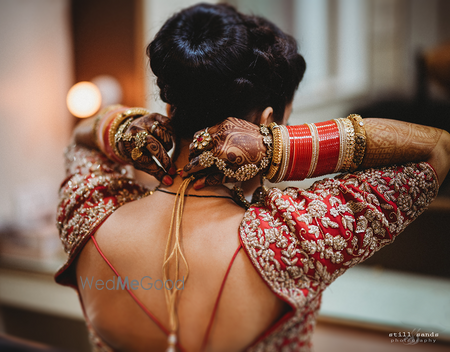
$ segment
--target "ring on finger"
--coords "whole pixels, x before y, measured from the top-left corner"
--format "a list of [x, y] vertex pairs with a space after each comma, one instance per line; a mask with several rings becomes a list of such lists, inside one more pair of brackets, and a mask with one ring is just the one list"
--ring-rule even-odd
[[199, 150], [202, 150], [208, 146], [208, 144], [212, 141], [211, 136], [208, 131], [208, 128], [204, 129], [206, 130], [200, 132], [197, 136], [195, 136], [193, 141], [194, 147], [195, 148]]
[[158, 125], [159, 125], [159, 122], [157, 121], [155, 121], [152, 126], [150, 132], [152, 135], [153, 133]]

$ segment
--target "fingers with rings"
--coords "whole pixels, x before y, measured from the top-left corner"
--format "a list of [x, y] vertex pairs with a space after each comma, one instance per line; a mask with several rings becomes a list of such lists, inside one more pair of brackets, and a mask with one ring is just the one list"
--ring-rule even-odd
[[159, 121], [154, 121], [154, 122], [151, 128], [150, 133], [153, 134], [156, 128], [159, 124]]
[[206, 129], [197, 134], [194, 138], [193, 141], [194, 148], [198, 150], [202, 150], [206, 148], [208, 146], [212, 139], [211, 136], [208, 131], [208, 128], [206, 128]]

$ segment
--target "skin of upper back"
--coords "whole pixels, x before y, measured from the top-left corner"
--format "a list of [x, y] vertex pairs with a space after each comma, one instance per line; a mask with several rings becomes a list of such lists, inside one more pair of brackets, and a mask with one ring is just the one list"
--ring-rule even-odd
[[[181, 229], [182, 245], [189, 267], [189, 275], [187, 279], [185, 267], [181, 264], [181, 276], [185, 276], [185, 284], [180, 297], [178, 309], [179, 325], [179, 340], [187, 351], [196, 351], [200, 349], [219, 289], [228, 266], [239, 244], [238, 230], [245, 211], [229, 199], [186, 197]], [[95, 237], [102, 251], [121, 276], [140, 281], [145, 276], [144, 283], [154, 283], [163, 279], [162, 268], [164, 255], [175, 196], [156, 192], [149, 197], [124, 205], [111, 215], [96, 233]], [[124, 351], [164, 351], [167, 347], [167, 337], [133, 300], [125, 290], [113, 290], [81, 287], [79, 278], [106, 282], [115, 276], [95, 248], [90, 240], [79, 256], [76, 268], [77, 281], [88, 318], [98, 334], [114, 349]], [[208, 341], [207, 351], [240, 351], [244, 349], [288, 311], [289, 307], [276, 296], [262, 280], [245, 253], [241, 248], [228, 276]], [[168, 329], [169, 324], [164, 292], [165, 288], [158, 290], [153, 287], [146, 291], [140, 286], [133, 292], [158, 320]]]

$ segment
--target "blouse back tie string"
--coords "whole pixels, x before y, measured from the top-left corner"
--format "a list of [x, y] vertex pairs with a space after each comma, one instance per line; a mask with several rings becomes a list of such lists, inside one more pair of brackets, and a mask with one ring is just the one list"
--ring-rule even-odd
[[[175, 270], [174, 285], [182, 279], [179, 278], [180, 270], [180, 257], [186, 268], [186, 272], [184, 282], [187, 281], [189, 274], [189, 267], [181, 247], [180, 238], [180, 230], [184, 206], [186, 188], [187, 190], [189, 183], [195, 178], [192, 176], [183, 180], [183, 181], [178, 190], [175, 199], [169, 231], [164, 257], [163, 270], [163, 281], [166, 282], [170, 277], [170, 271], [173, 263], [173, 269]], [[167, 352], [175, 352], [177, 343], [178, 317], [177, 313], [178, 297], [181, 290], [177, 287], [175, 287], [171, 290], [164, 290], [167, 308], [169, 316], [169, 323], [170, 333], [168, 337], [168, 345]], [[172, 242], [174, 242], [172, 249], [171, 248]]]

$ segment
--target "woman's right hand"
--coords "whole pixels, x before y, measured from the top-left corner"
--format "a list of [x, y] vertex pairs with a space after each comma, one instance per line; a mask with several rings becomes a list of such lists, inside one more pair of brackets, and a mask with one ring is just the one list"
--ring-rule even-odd
[[[253, 164], [259, 166], [261, 162], [266, 155], [267, 148], [263, 141], [263, 136], [260, 131], [260, 127], [245, 120], [230, 117], [213, 127], [209, 127], [207, 131], [211, 137], [211, 141], [202, 149], [196, 148], [194, 142], [189, 145], [189, 157], [190, 161], [183, 169], [183, 177], [187, 177], [191, 175], [196, 175], [197, 179], [193, 188], [198, 189], [208, 186], [218, 185], [229, 182], [236, 182], [236, 178], [226, 177], [223, 172], [215, 166], [208, 167], [201, 161], [205, 151], [209, 152], [214, 157], [225, 161], [229, 169], [235, 170], [242, 166]], [[204, 131], [204, 130], [197, 132], [194, 137], [194, 141]]]
[[[154, 113], [135, 118], [124, 132], [123, 130], [123, 136], [129, 137], [122, 137], [117, 144], [117, 146], [121, 154], [128, 159], [129, 163], [135, 168], [143, 171], [153, 176], [167, 185], [172, 184], [171, 171], [172, 164], [168, 152], [173, 146], [173, 142], [172, 138], [173, 134], [169, 119], [166, 117], [157, 113]], [[135, 136], [139, 134], [143, 137], [142, 143], [145, 146], [136, 145], [140, 140]]]

